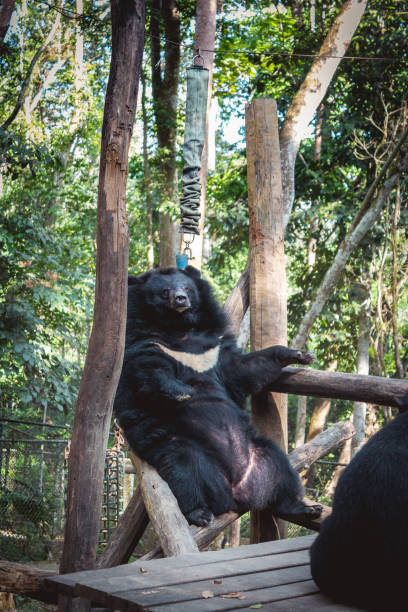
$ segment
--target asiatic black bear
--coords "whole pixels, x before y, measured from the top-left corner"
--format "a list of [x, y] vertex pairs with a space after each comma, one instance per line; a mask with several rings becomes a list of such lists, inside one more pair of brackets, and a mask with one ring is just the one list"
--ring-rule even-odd
[[129, 277], [128, 312], [124, 363], [115, 400], [114, 409], [128, 442], [135, 453], [154, 467], [167, 482], [175, 495], [182, 511], [190, 523], [205, 525], [216, 515], [232, 510], [262, 509], [267, 508], [286, 515], [305, 514], [319, 517], [321, 506], [307, 506], [302, 502], [303, 489], [298, 475], [278, 446], [258, 433], [250, 423], [244, 407], [246, 397], [266, 389], [280, 374], [282, 367], [291, 363], [309, 364], [314, 358], [308, 353], [277, 346], [247, 354], [238, 349], [233, 335], [227, 332], [227, 319], [213, 296], [210, 286], [192, 266], [183, 271], [172, 268], [150, 271], [137, 277]]
[[408, 565], [408, 410], [408, 401], [402, 400], [400, 413], [396, 418], [377, 433], [361, 448], [341, 475], [333, 497], [332, 513], [322, 524], [320, 532], [311, 549], [311, 566], [313, 578], [323, 592], [340, 602], [360, 607], [365, 610], [383, 612], [388, 611], [399, 612], [408, 609], [407, 591]]

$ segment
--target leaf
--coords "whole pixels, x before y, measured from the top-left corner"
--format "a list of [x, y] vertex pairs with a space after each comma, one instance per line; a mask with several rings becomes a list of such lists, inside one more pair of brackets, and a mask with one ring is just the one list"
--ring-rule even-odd
[[213, 584], [221, 584], [224, 582], [220, 579], [215, 579], [214, 581], [213, 579]]
[[206, 599], [208, 598], [212, 598], [214, 597], [214, 593], [213, 592], [209, 590], [204, 590], [206, 591], [202, 591], [201, 596]]
[[140, 566], [139, 571], [144, 574], [148, 573], [148, 571], [141, 567]]
[[259, 609], [263, 607], [263, 605], [259, 603], [257, 604], [251, 605], [250, 608], [253, 609]]
[[245, 599], [246, 597], [243, 593], [239, 592], [232, 592], [228, 594], [223, 594], [219, 596], [222, 598], [233, 598], [240, 599]]

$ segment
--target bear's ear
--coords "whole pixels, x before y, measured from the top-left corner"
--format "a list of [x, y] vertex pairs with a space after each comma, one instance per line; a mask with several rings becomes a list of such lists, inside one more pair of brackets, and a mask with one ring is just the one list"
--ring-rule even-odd
[[147, 280], [151, 275], [152, 271], [150, 270], [138, 276], [132, 275], [128, 275], [128, 284], [129, 286], [133, 285], [142, 284], [146, 282]]
[[189, 276], [194, 279], [199, 279], [201, 278], [201, 274], [199, 270], [196, 268], [190, 265], [188, 265], [184, 270], [185, 273]]

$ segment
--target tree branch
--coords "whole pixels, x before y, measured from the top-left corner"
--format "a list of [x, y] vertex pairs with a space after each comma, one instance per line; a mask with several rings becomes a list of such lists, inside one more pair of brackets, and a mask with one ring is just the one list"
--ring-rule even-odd
[[34, 55], [31, 61], [25, 78], [22, 85], [15, 107], [8, 118], [1, 127], [2, 129], [6, 130], [15, 119], [23, 104], [24, 98], [30, 82], [32, 74], [37, 63], [42, 54], [50, 43], [52, 42], [60, 25], [61, 17], [60, 13], [57, 13], [56, 19], [49, 33], [41, 46]]
[[316, 110], [324, 97], [336, 70], [349, 45], [353, 35], [363, 15], [367, 4], [367, 0], [347, 0], [343, 5], [306, 77], [294, 98], [287, 112], [280, 134], [283, 192], [285, 210], [284, 227], [286, 227], [290, 216], [294, 200], [295, 188], [294, 170], [296, 156], [302, 139], [309, 124], [312, 120]]
[[[300, 323], [298, 331], [291, 344], [291, 347], [302, 348], [305, 344], [309, 334], [315, 321], [322, 311], [328, 297], [331, 291], [338, 281], [343, 271], [351, 253], [359, 244], [363, 238], [372, 227], [376, 221], [384, 205], [387, 201], [391, 192], [397, 184], [400, 176], [408, 167], [408, 154], [406, 154], [400, 162], [393, 175], [385, 181], [374, 202], [360, 219], [360, 211], [356, 214], [359, 219], [357, 223], [353, 222], [351, 231], [340, 246], [332, 263], [325, 275], [322, 282], [317, 291], [313, 302]], [[400, 149], [400, 142], [396, 146]], [[362, 204], [365, 205], [366, 198]], [[378, 185], [377, 178], [375, 183]], [[370, 193], [374, 191], [369, 189]]]

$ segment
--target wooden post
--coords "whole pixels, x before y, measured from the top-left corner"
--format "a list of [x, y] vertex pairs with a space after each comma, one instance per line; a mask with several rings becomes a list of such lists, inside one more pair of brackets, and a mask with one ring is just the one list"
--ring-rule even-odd
[[[112, 57], [106, 96], [102, 135], [99, 183], [95, 306], [93, 327], [79, 393], [75, 415], [69, 463], [67, 514], [64, 545], [60, 571], [65, 573], [93, 568], [96, 557], [102, 500], [104, 462], [111, 417], [112, 404], [122, 364], [125, 334], [127, 291], [128, 231], [125, 199], [128, 152], [136, 108], [137, 93], [144, 38], [144, 0], [111, 0], [112, 26]], [[67, 609], [61, 604], [59, 609]]]
[[[256, 99], [246, 108], [246, 131], [247, 153], [248, 199], [250, 226], [250, 297], [251, 319], [251, 349], [258, 350], [276, 344], [287, 345], [286, 275], [285, 271], [283, 209], [280, 153], [276, 102], [271, 99]], [[263, 393], [253, 398], [252, 407], [253, 421], [262, 434], [274, 440], [287, 453], [287, 396], [275, 393]], [[251, 542], [259, 542], [279, 538], [269, 512], [252, 513], [251, 524]], [[282, 538], [284, 529], [280, 529]]]

